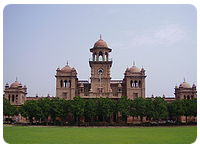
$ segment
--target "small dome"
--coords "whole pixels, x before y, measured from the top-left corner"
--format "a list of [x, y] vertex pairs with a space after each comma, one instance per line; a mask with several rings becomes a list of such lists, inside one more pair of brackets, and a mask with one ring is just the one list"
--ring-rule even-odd
[[188, 83], [184, 81], [182, 84], [181, 83], [179, 87], [186, 88], [191, 88], [191, 87]]
[[16, 82], [12, 83], [10, 87], [12, 88], [16, 88], [20, 86], [21, 86], [21, 82], [20, 84], [18, 81], [14, 81]]
[[61, 71], [66, 72], [71, 72], [73, 69], [68, 65], [67, 65], [61, 69]]
[[135, 66], [131, 66], [133, 67], [129, 68], [129, 71], [133, 73], [140, 72], [140, 69]]
[[107, 43], [103, 40], [102, 39], [98, 40], [94, 45], [94, 48], [104, 47], [108, 48]]

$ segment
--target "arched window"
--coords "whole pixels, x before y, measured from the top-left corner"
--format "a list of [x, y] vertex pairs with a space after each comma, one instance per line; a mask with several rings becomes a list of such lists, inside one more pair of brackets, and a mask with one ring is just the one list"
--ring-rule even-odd
[[60, 87], [63, 87], [63, 80], [60, 80]]
[[132, 88], [133, 86], [133, 81], [131, 79], [130, 84]]
[[190, 99], [190, 97], [191, 96], [187, 95], [187, 99]]
[[186, 96], [184, 94], [184, 99], [186, 99]]
[[99, 61], [103, 61], [103, 54], [100, 50], [99, 55]]
[[191, 99], [193, 99], [193, 95], [192, 94]]
[[134, 83], [134, 87], [138, 87], [138, 83], [135, 79]]
[[67, 80], [64, 80], [64, 87], [68, 86], [67, 85]]
[[69, 80], [65, 80], [64, 83], [64, 87], [67, 88], [71, 87], [71, 81]]
[[14, 102], [14, 95], [12, 95], [12, 102]]
[[93, 61], [97, 61], [97, 53], [95, 53], [97, 52], [93, 53]]

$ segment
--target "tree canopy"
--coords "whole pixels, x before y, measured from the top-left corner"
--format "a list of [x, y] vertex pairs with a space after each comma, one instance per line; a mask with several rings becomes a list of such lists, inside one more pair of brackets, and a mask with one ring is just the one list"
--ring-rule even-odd
[[133, 100], [124, 97], [120, 99], [116, 100], [107, 98], [84, 99], [79, 97], [75, 97], [74, 100], [66, 100], [58, 98], [44, 98], [37, 100], [31, 100], [25, 101], [25, 105], [20, 106], [19, 110], [16, 106], [10, 104], [6, 99], [3, 104], [4, 109], [3, 112], [4, 116], [13, 116], [19, 113], [26, 118], [32, 123], [33, 121], [49, 123], [54, 123], [57, 121], [64, 124], [70, 120], [76, 124], [80, 124], [82, 119], [87, 122], [101, 121], [104, 122], [112, 122], [114, 118], [117, 122], [120, 117], [122, 121], [127, 122], [128, 116], [136, 117], [140, 117], [142, 123], [144, 117], [146, 117], [146, 120], [152, 121], [167, 120], [171, 119], [176, 118], [176, 122], [180, 116], [186, 116], [186, 123], [188, 116], [197, 116], [197, 99], [187, 100], [176, 100], [170, 103], [166, 102], [163, 98], [159, 97], [153, 98], [137, 98]]

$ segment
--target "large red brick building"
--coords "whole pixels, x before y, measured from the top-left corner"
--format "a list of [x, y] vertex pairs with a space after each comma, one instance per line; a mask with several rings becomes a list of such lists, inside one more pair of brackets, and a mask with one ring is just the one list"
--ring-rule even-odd
[[[134, 63], [131, 67], [126, 69], [124, 72], [124, 78], [120, 80], [116, 80], [112, 79], [110, 72], [113, 62], [110, 56], [112, 49], [108, 47], [108, 44], [101, 37], [94, 45], [90, 50], [92, 57], [89, 61], [89, 65], [91, 70], [90, 80], [79, 80], [77, 76], [77, 72], [75, 68], [70, 67], [68, 63], [62, 68], [57, 68], [55, 78], [56, 76], [56, 97], [63, 98], [67, 100], [72, 100], [74, 97], [79, 96], [83, 98], [92, 98], [107, 97], [115, 99], [118, 99], [124, 96], [130, 99], [134, 99], [138, 97], [142, 97], [145, 98], [145, 77], [146, 79], [145, 69], [136, 67]], [[10, 101], [11, 104], [16, 105], [22, 105], [27, 100], [37, 100], [41, 97], [35, 96], [37, 97], [27, 97], [27, 88], [20, 83], [17, 80], [9, 86], [8, 83], [5, 85], [4, 96], [6, 98]], [[191, 86], [185, 81], [179, 85], [175, 87], [175, 97], [167, 97], [163, 96], [164, 99], [169, 102], [178, 99], [192, 99], [197, 97], [196, 85]]]

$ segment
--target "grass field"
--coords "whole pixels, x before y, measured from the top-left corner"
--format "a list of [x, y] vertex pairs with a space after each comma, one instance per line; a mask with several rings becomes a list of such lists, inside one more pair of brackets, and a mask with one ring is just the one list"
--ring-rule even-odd
[[5, 126], [3, 130], [3, 135], [6, 142], [11, 144], [20, 143], [24, 144], [25, 143], [44, 143], [53, 144], [53, 143], [57, 144], [61, 143], [81, 144], [91, 143], [94, 144], [128, 144], [141, 143], [139, 144], [152, 143], [156, 144], [159, 143], [174, 143], [187, 144], [192, 143], [196, 140], [197, 132], [197, 126], [179, 127], [143, 127], [121, 128], [77, 128], [73, 127], [69, 128], [63, 127], [34, 127], [12, 126]]

